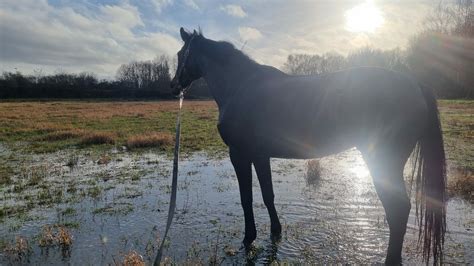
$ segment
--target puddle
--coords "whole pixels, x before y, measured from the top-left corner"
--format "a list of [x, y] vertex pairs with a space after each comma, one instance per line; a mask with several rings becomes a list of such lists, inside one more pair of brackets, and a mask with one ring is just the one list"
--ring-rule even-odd
[[[272, 165], [276, 205], [283, 227], [283, 235], [280, 243], [274, 244], [269, 240], [270, 228], [269, 217], [263, 202], [255, 173], [253, 182], [254, 198], [254, 210], [258, 233], [255, 249], [249, 255], [240, 249], [244, 225], [237, 182], [229, 159], [211, 159], [202, 154], [196, 153], [181, 160], [178, 189], [177, 210], [164, 255], [178, 263], [191, 262], [234, 264], [249, 262], [262, 264], [274, 261], [312, 263], [376, 263], [383, 262], [388, 239], [388, 230], [383, 211], [364, 163], [356, 149], [345, 152], [319, 160], [322, 170], [320, 180], [309, 185], [306, 179], [306, 160], [272, 160]], [[10, 242], [20, 235], [27, 238], [32, 249], [29, 255], [21, 261], [16, 261], [4, 251], [0, 251], [0, 264], [30, 263], [35, 264], [112, 264], [122, 261], [125, 254], [134, 249], [142, 255], [147, 263], [151, 263], [165, 225], [168, 207], [171, 176], [171, 158], [151, 153], [138, 154], [116, 151], [109, 153], [108, 164], [100, 164], [88, 154], [78, 154], [75, 168], [66, 166], [72, 155], [63, 151], [47, 157], [40, 155], [29, 158], [28, 165], [48, 165], [48, 173], [41, 182], [47, 184], [47, 190], [57, 192], [51, 196], [60, 195], [60, 200], [35, 206], [22, 218], [5, 218], [0, 225], [0, 235], [4, 237], [4, 241]], [[449, 201], [448, 206], [445, 263], [469, 263], [474, 261], [474, 214], [472, 204], [455, 198]], [[58, 247], [40, 248], [36, 239], [45, 224], [70, 224], [74, 242], [67, 254]], [[404, 247], [403, 262], [413, 264], [421, 262], [420, 252], [416, 250], [417, 237], [414, 210], [412, 210]], [[1, 206], [24, 206], [46, 188], [39, 185], [17, 193], [6, 191], [0, 199]]]

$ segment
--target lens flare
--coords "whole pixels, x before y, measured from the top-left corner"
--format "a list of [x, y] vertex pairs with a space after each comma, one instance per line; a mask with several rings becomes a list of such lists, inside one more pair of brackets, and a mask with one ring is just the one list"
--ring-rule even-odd
[[364, 32], [373, 33], [382, 25], [384, 21], [383, 14], [372, 1], [365, 1], [365, 2], [356, 6], [351, 9], [347, 10], [345, 14], [346, 22], [346, 30], [353, 32]]

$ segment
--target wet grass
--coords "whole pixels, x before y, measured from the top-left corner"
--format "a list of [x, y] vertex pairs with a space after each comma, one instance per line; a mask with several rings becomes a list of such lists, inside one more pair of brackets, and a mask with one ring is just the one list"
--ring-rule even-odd
[[0, 165], [0, 186], [10, 184], [12, 180], [11, 178], [14, 172], [12, 167], [8, 165], [2, 164], [4, 165]]
[[85, 146], [89, 145], [110, 144], [115, 144], [117, 137], [113, 132], [103, 132], [97, 131], [95, 132], [90, 132], [84, 135], [81, 139], [80, 144], [81, 144]]
[[[123, 153], [133, 156], [150, 149], [163, 153], [172, 154], [177, 106], [175, 102], [11, 102], [0, 104], [0, 195], [0, 223], [14, 232], [27, 221], [41, 220], [30, 210], [57, 207], [58, 217], [57, 225], [50, 227], [53, 246], [69, 247], [72, 243], [67, 239], [71, 229], [79, 228], [81, 223], [70, 219], [79, 219], [83, 210], [71, 208], [69, 203], [80, 202], [88, 199], [98, 203], [86, 211], [102, 219], [112, 216], [125, 216], [142, 207], [131, 204], [132, 200], [143, 196], [147, 188], [135, 189], [136, 184], [148, 178], [146, 172], [134, 167], [121, 171], [109, 168], [113, 163], [121, 161]], [[472, 173], [474, 169], [474, 101], [440, 100], [439, 106], [450, 172], [449, 189], [451, 195], [460, 195], [473, 202], [474, 180]], [[208, 155], [223, 154], [226, 150], [216, 130], [217, 108], [212, 101], [188, 101], [184, 103], [182, 133], [182, 152], [206, 151]], [[56, 170], [49, 162], [36, 162], [22, 157], [55, 151], [66, 151], [60, 165], [71, 167], [89, 167], [84, 161], [101, 168], [82, 179], [71, 178]], [[20, 260], [29, 254], [26, 239], [18, 239], [1, 245], [3, 250]], [[307, 165], [308, 184], [316, 184], [320, 178], [321, 168], [317, 160], [310, 160]], [[217, 183], [214, 188], [217, 192], [224, 192], [230, 189], [226, 183]], [[202, 260], [198, 251], [191, 251], [189, 261], [194, 262]], [[222, 250], [225, 255], [230, 257], [236, 255], [236, 250], [230, 246]], [[160, 171], [161, 162], [151, 158], [147, 163]], [[143, 256], [132, 253], [129, 261], [143, 262]], [[160, 191], [167, 195], [170, 191], [170, 185], [159, 185]], [[206, 260], [209, 264], [220, 263], [217, 255]], [[220, 222], [216, 219], [210, 219], [209, 223], [218, 228]], [[295, 166], [287, 163], [287, 170], [290, 174]], [[111, 193], [107, 192], [123, 185], [126, 187]], [[287, 230], [296, 235], [302, 233], [297, 230]], [[7, 147], [7, 152], [2, 153], [2, 146]], [[191, 176], [197, 173], [191, 171], [186, 174]], [[111, 153], [113, 147], [119, 154]], [[114, 202], [102, 202], [112, 198]], [[125, 264], [126, 256], [120, 262]], [[221, 245], [216, 241], [215, 246]]]
[[[174, 142], [174, 134], [177, 111], [177, 101], [139, 102], [104, 102], [78, 101], [32, 102], [8, 102], [0, 103], [0, 144], [5, 145], [13, 152], [8, 156], [0, 154], [0, 188], [7, 188], [19, 193], [30, 187], [38, 187], [47, 176], [47, 166], [27, 167], [15, 167], [23, 154], [52, 152], [68, 149], [91, 151], [91, 157], [96, 156], [96, 163], [106, 165], [113, 159], [108, 153], [112, 147], [138, 152], [148, 149], [156, 149], [171, 155]], [[470, 199], [474, 180], [472, 173], [474, 169], [474, 101], [460, 100], [439, 100], [439, 106], [448, 161], [453, 177], [449, 186], [451, 194], [460, 194]], [[183, 108], [181, 152], [207, 151], [208, 155], [225, 154], [226, 148], [220, 138], [216, 128], [217, 108], [213, 101], [185, 101]], [[59, 191], [50, 191], [44, 188], [39, 190], [37, 196], [40, 204], [51, 204], [61, 199]], [[308, 163], [308, 181], [316, 181], [319, 169], [316, 164]], [[72, 168], [78, 165], [78, 156], [74, 153], [69, 153], [64, 164]], [[92, 187], [84, 193], [96, 199], [101, 193], [99, 189]], [[109, 174], [102, 177], [103, 182], [115, 177]], [[141, 175], [132, 174], [131, 179], [137, 181]], [[12, 176], [21, 177], [13, 182]], [[69, 191], [75, 191], [75, 187], [71, 186]]]

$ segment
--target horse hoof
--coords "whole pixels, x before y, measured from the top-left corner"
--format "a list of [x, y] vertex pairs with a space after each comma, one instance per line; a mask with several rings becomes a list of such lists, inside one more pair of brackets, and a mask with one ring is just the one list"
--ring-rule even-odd
[[402, 265], [402, 263], [401, 258], [386, 258], [385, 263], [385, 265]]
[[272, 242], [272, 243], [276, 243], [280, 241], [282, 237], [281, 235], [281, 231], [280, 233], [272, 233], [270, 237]]
[[271, 229], [271, 234], [277, 236], [281, 235], [282, 229], [281, 225], [279, 224], [275, 225], [277, 226], [272, 226]]
[[245, 238], [244, 239], [242, 242], [242, 244], [246, 250], [249, 250], [251, 248], [254, 241], [255, 240], [249, 240]]

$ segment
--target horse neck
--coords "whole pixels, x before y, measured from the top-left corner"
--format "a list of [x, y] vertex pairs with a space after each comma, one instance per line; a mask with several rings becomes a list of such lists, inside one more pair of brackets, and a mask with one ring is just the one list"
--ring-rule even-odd
[[227, 103], [230, 97], [241, 87], [242, 83], [257, 74], [259, 65], [249, 60], [238, 60], [232, 59], [225, 63], [220, 63], [210, 59], [205, 61], [203, 65], [205, 69], [204, 73], [204, 78], [206, 81], [213, 97], [216, 101], [220, 110]]

